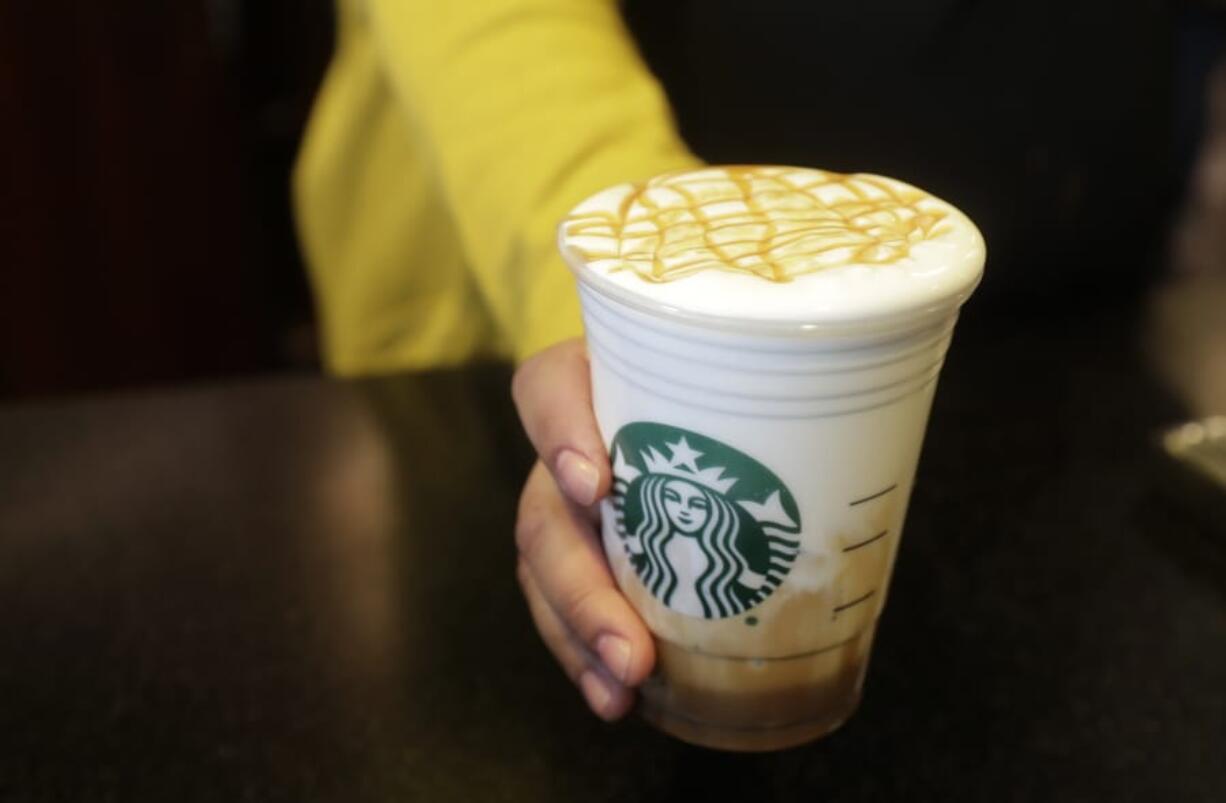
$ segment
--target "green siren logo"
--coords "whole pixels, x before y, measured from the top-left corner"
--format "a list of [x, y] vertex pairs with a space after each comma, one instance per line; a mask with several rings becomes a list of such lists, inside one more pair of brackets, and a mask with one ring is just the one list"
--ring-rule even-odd
[[615, 529], [638, 575], [652, 594], [673, 610], [696, 617], [718, 619], [740, 614], [762, 602], [782, 583], [799, 550], [800, 517], [793, 495], [769, 469], [742, 453], [708, 437], [679, 428], [656, 423], [638, 422], [626, 425], [615, 435], [610, 452], [614, 471], [613, 510]]

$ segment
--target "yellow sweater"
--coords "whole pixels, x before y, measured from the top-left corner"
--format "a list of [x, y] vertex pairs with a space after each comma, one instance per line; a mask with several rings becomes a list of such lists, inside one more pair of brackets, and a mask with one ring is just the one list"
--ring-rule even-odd
[[665, 97], [636, 52], [613, 0], [338, 0], [338, 45], [308, 126], [294, 175], [295, 212], [316, 295], [327, 367], [339, 374], [356, 375], [458, 363], [480, 356], [525, 357], [553, 342], [582, 332], [572, 277], [556, 253], [555, 225], [573, 204], [604, 186], [696, 164], [675, 131]]

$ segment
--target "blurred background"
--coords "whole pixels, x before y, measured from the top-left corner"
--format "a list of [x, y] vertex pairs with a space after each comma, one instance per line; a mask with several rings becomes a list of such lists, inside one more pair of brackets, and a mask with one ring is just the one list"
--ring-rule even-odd
[[[319, 370], [312, 306], [290, 216], [288, 176], [310, 104], [327, 64], [334, 29], [330, 0], [116, 0], [112, 2], [4, 0], [0, 4], [0, 137], [0, 398], [26, 398], [280, 371]], [[1226, 4], [1215, 2], [980, 3], [972, 0], [922, 4], [884, 3], [879, 17], [827, 3], [808, 4], [814, 25], [837, 32], [813, 51], [811, 28], [779, 23], [780, 14], [796, 15], [797, 3], [761, 0], [750, 16], [738, 2], [626, 3], [626, 16], [650, 64], [666, 85], [688, 142], [711, 161], [778, 161], [897, 174], [960, 203], [987, 231], [993, 252], [984, 293], [1000, 308], [1030, 303], [1053, 276], [1099, 293], [1104, 275], [1076, 267], [1088, 262], [1111, 266], [1121, 229], [1132, 232], [1126, 265], [1109, 283], [1129, 290], [1158, 282], [1180, 262], [1202, 271], [1220, 270], [1226, 251], [1219, 243], [1214, 186], [1226, 185], [1226, 175], [1206, 154], [1213, 69], [1226, 41]], [[850, 104], [869, 86], [894, 94], [889, 104], [866, 104], [900, 114], [927, 113], [933, 124], [888, 147], [861, 134], [890, 124], [889, 119], [863, 119], [859, 128], [829, 126], [831, 103]], [[959, 93], [984, 99], [975, 109], [949, 106], [938, 82], [925, 94], [903, 79], [909, 64], [922, 62], [938, 76], [957, 75]], [[803, 77], [849, 58], [867, 35], [877, 48], [856, 74], [832, 83]], [[729, 45], [772, 40], [750, 63], [715, 56], [728, 48], [691, 46], [698, 40]]]
[[308, 111], [333, 45], [331, 0], [118, 0], [114, 2], [3, 0], [0, 5], [0, 141], [4, 161], [0, 183], [0, 397], [29, 397], [316, 366], [311, 304], [290, 217], [288, 175]]

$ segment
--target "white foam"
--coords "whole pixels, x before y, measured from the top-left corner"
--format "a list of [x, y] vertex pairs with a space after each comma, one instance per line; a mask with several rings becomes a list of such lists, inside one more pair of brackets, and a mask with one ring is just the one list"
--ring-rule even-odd
[[[684, 315], [746, 323], [762, 322], [820, 326], [892, 317], [961, 303], [980, 281], [986, 253], [983, 237], [973, 223], [952, 205], [903, 182], [869, 174], [842, 176], [804, 168], [733, 168], [741, 183], [735, 184], [727, 167], [664, 175], [644, 185], [624, 184], [601, 191], [578, 205], [559, 228], [560, 249], [580, 279], [604, 293]], [[786, 243], [773, 249], [771, 257], [794, 273], [787, 281], [773, 281], [749, 272], [764, 263], [752, 248], [691, 249], [682, 256], [668, 250], [669, 236], [686, 237], [712, 217], [720, 216], [725, 231], [735, 233], [737, 241], [762, 237], [764, 214], [775, 236], [787, 231]], [[836, 246], [853, 216], [858, 238], [875, 231], [875, 213], [888, 225], [922, 215], [940, 220], [893, 255], [887, 246], [810, 248], [829, 235]], [[823, 219], [824, 205], [871, 203], [889, 198], [890, 210]], [[642, 275], [653, 259], [668, 269], [683, 262], [692, 272], [666, 281], [652, 281]], [[745, 190], [761, 206], [757, 220], [743, 219]], [[644, 215], [679, 228], [662, 233]], [[731, 259], [739, 259], [740, 272], [728, 269]], [[683, 183], [687, 196], [674, 188]]]

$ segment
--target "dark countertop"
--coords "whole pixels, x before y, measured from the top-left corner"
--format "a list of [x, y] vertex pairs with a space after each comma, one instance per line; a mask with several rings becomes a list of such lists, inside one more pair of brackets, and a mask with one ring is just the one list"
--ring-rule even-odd
[[349, 383], [304, 378], [0, 407], [0, 801], [422, 800], [517, 801], [746, 799], [785, 800], [1211, 801], [1226, 787], [1226, 578], [1225, 545], [1155, 489], [1164, 467], [1150, 443], [1153, 432], [1181, 415], [1139, 366], [1135, 313], [1110, 303], [1097, 313], [1048, 313], [1044, 322], [969, 314], [958, 333], [938, 394], [894, 581], [859, 713], [833, 737], [783, 754], [723, 755], [674, 742], [633, 719], [611, 727], [592, 718], [538, 641], [514, 584], [511, 531], [518, 487], [530, 459], [509, 406], [506, 370], [495, 367]]

